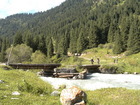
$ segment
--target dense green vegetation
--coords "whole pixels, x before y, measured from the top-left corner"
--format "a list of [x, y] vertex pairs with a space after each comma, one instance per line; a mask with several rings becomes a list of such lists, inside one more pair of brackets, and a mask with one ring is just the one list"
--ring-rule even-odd
[[[4, 83], [0, 83], [0, 105], [36, 105], [34, 104], [41, 105], [53, 105], [53, 104], [57, 105], [61, 105], [60, 103], [59, 96], [57, 96], [55, 97], [50, 95], [53, 90], [51, 86], [47, 83], [44, 82], [37, 77], [34, 73], [30, 71], [14, 70], [6, 70], [2, 69], [7, 67], [0, 67], [0, 75], [1, 73], [0, 80], [4, 80]], [[140, 91], [138, 90], [130, 90], [122, 88], [109, 88], [107, 89], [103, 89], [92, 91], [84, 91], [86, 92], [88, 97], [88, 101], [87, 105], [129, 105], [138, 105], [140, 101], [139, 99], [140, 93]], [[12, 95], [12, 92], [15, 92], [13, 91], [17, 91], [21, 94], [18, 96], [16, 96]], [[62, 89], [58, 90], [61, 91], [61, 90]]]
[[139, 0], [67, 0], [59, 6], [50, 10], [43, 12], [32, 14], [16, 14], [0, 20], [0, 37], [1, 35], [0, 42], [0, 61], [5, 61], [5, 53], [6, 49], [10, 47], [11, 43], [15, 46], [23, 43], [31, 47], [34, 51], [39, 50], [50, 58], [55, 54], [60, 55], [65, 55], [69, 52], [73, 54], [76, 53], [81, 53], [85, 50], [91, 48], [97, 47], [101, 44], [110, 43], [114, 44], [113, 53], [118, 54], [127, 51], [127, 55], [140, 52], [140, 7], [139, 8], [140, 3]]

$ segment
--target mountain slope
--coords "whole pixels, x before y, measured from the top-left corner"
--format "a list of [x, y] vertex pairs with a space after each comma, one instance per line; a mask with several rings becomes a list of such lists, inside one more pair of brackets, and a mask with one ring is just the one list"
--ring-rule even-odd
[[[0, 36], [6, 37], [4, 36], [10, 37], [10, 44], [15, 44], [13, 45], [20, 44], [14, 40], [19, 36], [23, 40], [19, 43], [24, 43], [33, 48], [33, 51], [40, 50], [46, 55], [49, 41], [50, 37], [53, 43], [54, 52], [59, 54], [66, 55], [68, 51], [72, 53], [82, 53], [83, 50], [96, 47], [101, 44], [110, 43], [114, 44], [113, 52], [117, 54], [121, 53], [128, 50], [130, 53], [128, 54], [136, 53], [140, 52], [140, 34], [139, 36], [140, 30], [140, 6], [139, 8], [140, 3], [139, 0], [67, 0], [59, 6], [50, 10], [43, 12], [32, 14], [18, 14], [10, 16], [5, 19], [0, 20]], [[0, 45], [4, 42], [1, 38]]]

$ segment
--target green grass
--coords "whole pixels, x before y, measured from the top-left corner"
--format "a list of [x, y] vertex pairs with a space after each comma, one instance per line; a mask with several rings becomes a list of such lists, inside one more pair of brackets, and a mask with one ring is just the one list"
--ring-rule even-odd
[[88, 96], [89, 104], [87, 105], [140, 105], [140, 90], [130, 90], [122, 88], [110, 88], [106, 89], [101, 89], [94, 91], [89, 91], [87, 92]]
[[[6, 70], [0, 69], [0, 80], [2, 80], [6, 82], [4, 83], [0, 83], [0, 105], [51, 105], [55, 104], [56, 105], [60, 105], [59, 98], [60, 97], [54, 97], [50, 96], [51, 93], [53, 89], [52, 88], [50, 84], [44, 82], [36, 76], [37, 75], [29, 71], [13, 70], [8, 71]], [[21, 93], [21, 95], [19, 96], [12, 96], [12, 92], [15, 92], [13, 91], [17, 91]], [[20, 98], [18, 99], [10, 99], [12, 98]], [[42, 95], [43, 93], [43, 96], [39, 96]]]
[[[58, 97], [54, 97], [50, 95], [53, 90], [50, 84], [47, 83], [38, 78], [35, 73], [29, 71], [15, 70], [6, 70], [0, 69], [0, 80], [2, 80], [6, 82], [4, 83], [0, 83], [0, 105], [62, 105], [60, 104], [59, 95]], [[87, 93], [88, 99], [87, 105], [139, 105], [140, 101], [140, 90], [130, 90], [122, 88], [110, 88], [106, 89], [102, 89], [93, 91], [84, 91]], [[13, 97], [12, 92], [17, 91], [22, 94], [19, 96], [14, 96]], [[10, 99], [12, 98], [20, 98], [18, 99]], [[39, 96], [42, 95], [43, 93], [43, 96]]]

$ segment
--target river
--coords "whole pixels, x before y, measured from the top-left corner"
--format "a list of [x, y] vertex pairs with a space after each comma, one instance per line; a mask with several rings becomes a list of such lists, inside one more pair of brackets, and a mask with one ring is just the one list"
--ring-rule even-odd
[[45, 81], [49, 83], [55, 88], [57, 89], [60, 85], [66, 85], [66, 87], [77, 86], [83, 89], [88, 90], [94, 90], [103, 88], [107, 88], [120, 87], [131, 89], [140, 89], [140, 75], [128, 74], [108, 74], [92, 73], [94, 74], [87, 75], [87, 79], [81, 80], [74, 80], [70, 79], [70, 80], [64, 78], [60, 78], [44, 77], [39, 77], [44, 81]]

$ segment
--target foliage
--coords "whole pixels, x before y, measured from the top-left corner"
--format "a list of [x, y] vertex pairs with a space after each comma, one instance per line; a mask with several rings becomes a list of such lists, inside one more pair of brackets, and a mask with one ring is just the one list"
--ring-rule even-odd
[[[2, 56], [0, 60], [3, 62], [5, 61], [5, 50], [10, 47], [11, 44], [25, 44], [31, 47], [34, 51], [39, 50], [50, 58], [56, 53], [63, 55], [67, 55], [69, 51], [71, 54], [80, 53], [89, 48], [93, 48], [101, 44], [111, 43], [114, 44], [113, 54], [119, 54], [129, 50], [129, 54], [140, 53], [140, 34], [139, 36], [140, 30], [139, 28], [140, 24], [140, 17], [139, 19], [140, 11], [139, 13], [140, 8], [140, 4], [139, 0], [67, 0], [59, 6], [55, 8], [51, 9], [47, 11], [33, 14], [16, 14], [8, 17], [4, 19], [0, 19], [0, 51]], [[52, 42], [48, 39], [52, 38]]]
[[82, 65], [82, 63], [83, 59], [80, 59], [76, 56], [71, 56], [73, 57], [68, 57], [65, 59], [63, 59], [61, 63], [64, 65], [73, 65], [74, 64], [75, 66], [78, 65], [76, 66], [80, 65], [78, 66]]
[[38, 64], [42, 64], [47, 63], [47, 58], [45, 54], [44, 54], [40, 51], [34, 51], [36, 52], [32, 53], [31, 57], [32, 63]]
[[12, 67], [11, 67], [7, 65], [0, 65], [0, 69], [1, 68], [4, 70], [12, 70]]
[[124, 73], [123, 67], [121, 67], [117, 65], [103, 65], [99, 68], [100, 70], [101, 71], [105, 73], [109, 73], [113, 74], [120, 73]]
[[47, 39], [46, 43], [48, 40], [48, 44], [46, 45], [47, 47], [47, 57], [51, 58], [52, 57], [54, 53], [54, 49], [52, 39], [50, 38], [51, 39]]
[[6, 58], [10, 61], [7, 63], [21, 63], [25, 61], [30, 61], [31, 56], [32, 52], [32, 49], [28, 46], [24, 44], [20, 44], [22, 45], [13, 46], [12, 45], [10, 49], [9, 47], [6, 51]]

